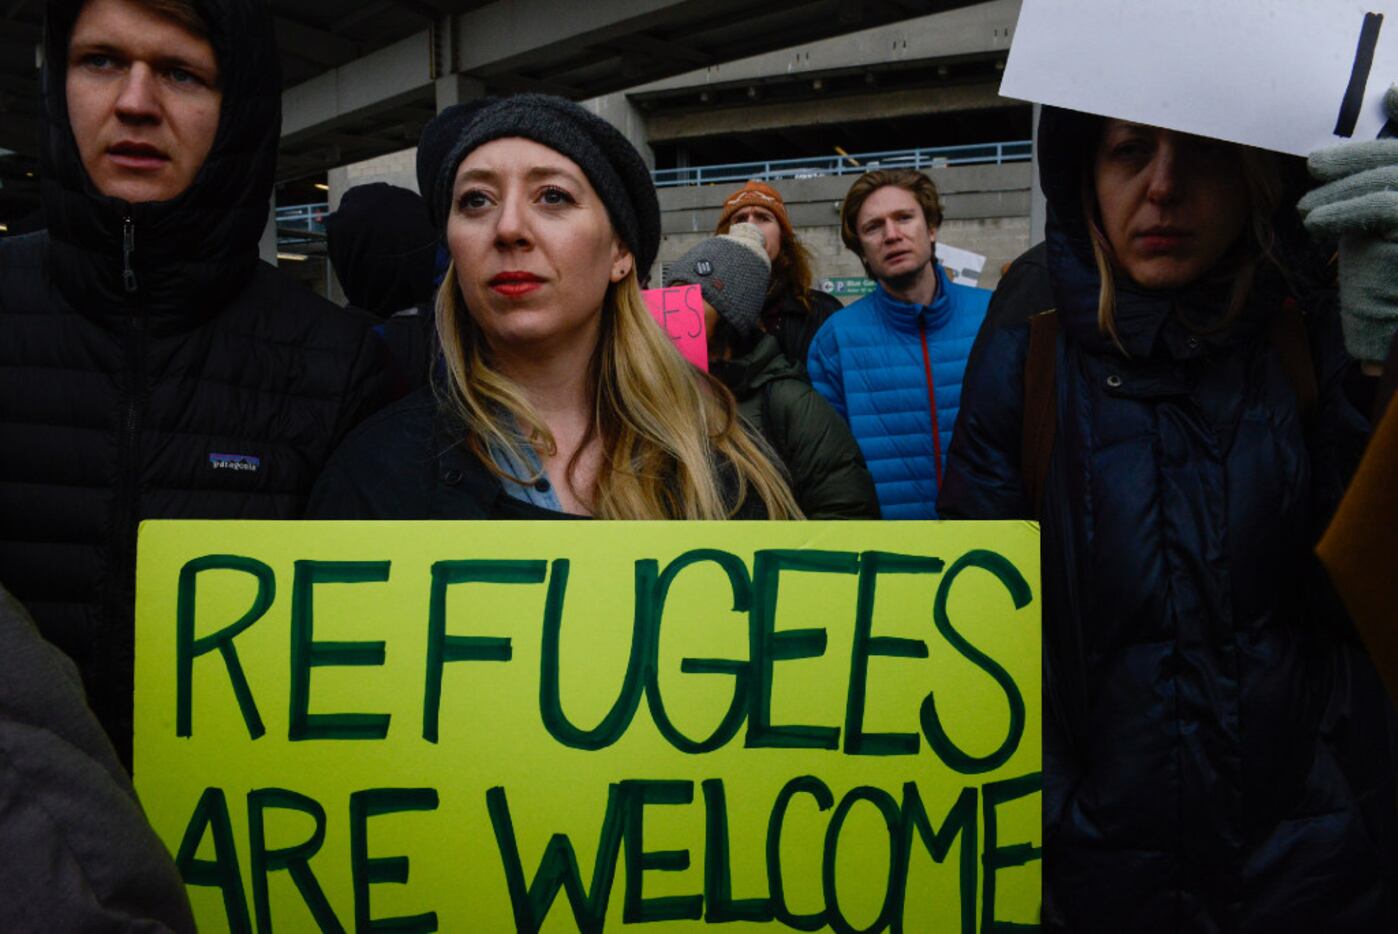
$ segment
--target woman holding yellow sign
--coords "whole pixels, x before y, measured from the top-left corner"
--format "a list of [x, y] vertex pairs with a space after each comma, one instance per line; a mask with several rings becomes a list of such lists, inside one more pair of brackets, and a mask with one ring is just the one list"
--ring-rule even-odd
[[632, 145], [606, 121], [559, 97], [523, 95], [492, 102], [473, 113], [439, 170], [432, 209], [449, 247], [453, 263], [437, 298], [437, 327], [444, 358], [434, 394], [420, 391], [369, 420], [334, 457], [313, 494], [309, 515], [322, 518], [558, 518], [565, 515], [618, 519], [796, 518], [801, 514], [768, 451], [741, 427], [732, 396], [721, 384], [687, 364], [648, 315], [637, 279], [655, 260], [660, 232], [658, 204], [648, 169]]
[[1024, 256], [1003, 280], [971, 357], [939, 511], [945, 518], [1040, 518], [1042, 531], [1045, 666], [1044, 919], [1048, 930], [1162, 932], [1374, 931], [1395, 929], [1395, 801], [1389, 701], [1311, 551], [1359, 458], [1367, 433], [1362, 378], [1342, 342], [1331, 271], [1302, 231], [1295, 204], [1305, 179], [1299, 165], [1267, 152], [1144, 125], [1045, 107], [1040, 129], [1041, 177], [1050, 208], [1046, 248]]

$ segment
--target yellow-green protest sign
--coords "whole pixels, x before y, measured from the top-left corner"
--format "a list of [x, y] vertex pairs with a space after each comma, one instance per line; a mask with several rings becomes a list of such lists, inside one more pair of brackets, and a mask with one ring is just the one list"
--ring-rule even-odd
[[1029, 523], [145, 522], [140, 531], [136, 636], [135, 781], [146, 810], [182, 870], [202, 931], [608, 931], [637, 927], [959, 932], [1037, 925], [1040, 885], [1040, 612], [1037, 527]]

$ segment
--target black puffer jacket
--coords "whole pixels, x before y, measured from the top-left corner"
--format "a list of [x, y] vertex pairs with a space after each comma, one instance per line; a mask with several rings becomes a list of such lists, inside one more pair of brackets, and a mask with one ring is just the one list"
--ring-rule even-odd
[[[1368, 424], [1343, 391], [1352, 363], [1344, 354], [1331, 295], [1299, 288], [1319, 390], [1317, 421], [1308, 431], [1267, 326], [1286, 298], [1278, 277], [1263, 277], [1241, 317], [1224, 333], [1190, 330], [1181, 320], [1217, 321], [1227, 290], [1198, 286], [1176, 293], [1146, 293], [1119, 282], [1117, 321], [1127, 357], [1097, 330], [1098, 280], [1079, 205], [1080, 162], [1097, 133], [1088, 120], [1046, 107], [1040, 132], [1042, 176], [1050, 207], [1046, 267], [1032, 256], [1002, 284], [1030, 307], [992, 309], [971, 360], [939, 509], [946, 518], [1031, 518], [1020, 465], [1028, 318], [1051, 292], [1063, 329], [1057, 349], [1056, 442], [1047, 477], [1042, 518], [1045, 678], [1045, 914], [1051, 928], [1078, 932], [1369, 932], [1398, 930], [1394, 897], [1395, 791], [1388, 727], [1390, 704], [1319, 571], [1312, 548], [1362, 450]], [[1304, 282], [1305, 252], [1283, 221], [1278, 246], [1296, 282]]]
[[[554, 511], [511, 497], [498, 478], [470, 451], [465, 428], [438, 404], [431, 386], [420, 389], [372, 416], [348, 438], [328, 464], [311, 497], [306, 516], [313, 519], [412, 520], [555, 520], [581, 518], [575, 515]], [[739, 508], [734, 519], [767, 519], [762, 501], [751, 496]]]
[[[378, 397], [379, 348], [366, 317], [335, 308], [256, 259], [270, 198], [280, 121], [280, 85], [269, 11], [257, 0], [212, 0], [202, 3], [221, 70], [223, 102], [214, 146], [190, 189], [170, 202], [133, 204], [97, 194], [86, 176], [69, 127], [64, 91], [67, 40], [79, 2], [49, 3], [45, 59], [41, 163], [48, 232], [0, 242], [0, 576], [34, 616], [43, 634], [77, 661], [95, 711], [125, 758], [130, 748], [134, 565], [137, 523], [146, 518], [292, 518], [300, 515], [313, 482], [338, 441]], [[135, 249], [124, 264], [123, 227], [131, 231]]]
[[806, 294], [810, 307], [808, 311], [792, 293], [786, 293], [763, 309], [761, 317], [763, 331], [776, 337], [783, 355], [795, 364], [801, 378], [809, 382], [806, 369], [809, 347], [816, 333], [829, 317], [845, 306], [836, 298], [820, 290], [810, 290]]
[[750, 351], [740, 357], [711, 363], [711, 372], [735, 394], [741, 415], [766, 438], [789, 472], [793, 493], [806, 519], [875, 519], [879, 517], [877, 498], [870, 473], [847, 423], [811, 385], [802, 379], [798, 368], [782, 354], [775, 337], [763, 334]]
[[463, 430], [453, 430], [454, 421], [441, 412], [431, 387], [423, 387], [374, 415], [355, 431], [334, 455], [313, 491], [306, 515], [313, 519], [409, 520], [542, 520], [578, 518], [515, 499], [506, 492], [500, 480], [468, 449]]

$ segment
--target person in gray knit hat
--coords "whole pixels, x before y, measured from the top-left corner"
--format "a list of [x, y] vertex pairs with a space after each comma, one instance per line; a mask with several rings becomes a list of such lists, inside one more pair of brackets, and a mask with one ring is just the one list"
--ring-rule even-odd
[[638, 284], [657, 256], [660, 235], [658, 202], [647, 166], [633, 146], [609, 123], [566, 99], [523, 94], [452, 115], [436, 125], [423, 166], [436, 175], [429, 189], [433, 214], [451, 255], [451, 265], [436, 297], [436, 328], [443, 359], [430, 386], [372, 419], [338, 451], [313, 492], [307, 514], [317, 518], [414, 519], [555, 519], [569, 514], [609, 519], [800, 518], [800, 512], [781, 469], [735, 415], [732, 395], [686, 362], [648, 312]]
[[667, 265], [665, 286], [680, 282], [700, 285], [704, 302], [742, 337], [749, 337], [758, 326], [771, 266], [765, 250], [762, 232], [753, 224], [741, 223], [733, 226], [729, 232], [703, 241], [688, 251], [675, 263]]
[[808, 519], [876, 519], [879, 514], [873, 482], [847, 423], [802, 377], [800, 369], [784, 355], [778, 337], [761, 331], [758, 324], [766, 295], [770, 265], [760, 228], [741, 222], [725, 233], [700, 242], [667, 268], [665, 285], [698, 285], [703, 296], [710, 372], [734, 394], [740, 415], [761, 434], [788, 470], [795, 499]]

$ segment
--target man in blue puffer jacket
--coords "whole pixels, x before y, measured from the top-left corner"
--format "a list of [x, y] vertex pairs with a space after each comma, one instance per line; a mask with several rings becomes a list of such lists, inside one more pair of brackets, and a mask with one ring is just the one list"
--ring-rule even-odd
[[842, 204], [841, 231], [843, 242], [860, 257], [868, 274], [879, 283], [876, 291], [828, 319], [809, 347], [808, 368], [813, 385], [849, 423], [873, 478], [884, 519], [936, 519], [935, 504], [958, 410], [966, 361], [989, 302], [990, 292], [951, 283], [933, 255], [942, 213], [936, 187], [925, 174], [909, 169], [869, 171], [855, 182]]

